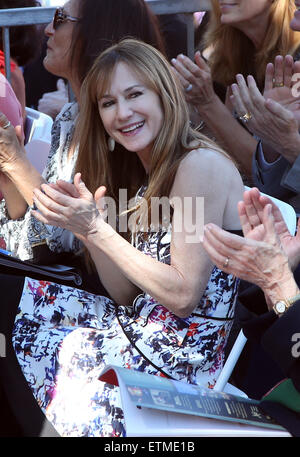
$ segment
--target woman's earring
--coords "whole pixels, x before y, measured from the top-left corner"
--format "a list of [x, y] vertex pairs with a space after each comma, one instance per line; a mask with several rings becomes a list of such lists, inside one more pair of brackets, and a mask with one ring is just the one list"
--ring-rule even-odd
[[115, 140], [111, 137], [109, 137], [108, 140], [108, 148], [110, 152], [113, 152], [115, 148]]

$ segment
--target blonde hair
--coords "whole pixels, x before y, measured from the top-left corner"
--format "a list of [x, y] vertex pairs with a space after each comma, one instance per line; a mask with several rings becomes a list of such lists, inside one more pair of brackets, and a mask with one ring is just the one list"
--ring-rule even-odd
[[107, 187], [107, 195], [113, 197], [117, 203], [119, 189], [127, 189], [129, 199], [135, 196], [138, 189], [146, 181], [146, 175], [139, 159], [135, 153], [129, 152], [121, 145], [117, 143], [113, 152], [109, 152], [107, 142], [108, 138], [98, 111], [98, 101], [108, 88], [116, 65], [121, 62], [125, 64], [138, 75], [146, 86], [157, 93], [160, 99], [163, 112], [163, 124], [153, 146], [147, 189], [144, 198], [147, 203], [149, 213], [151, 197], [169, 196], [179, 164], [188, 152], [196, 147], [208, 147], [216, 150], [228, 156], [214, 143], [203, 135], [191, 128], [188, 108], [180, 85], [174, 76], [171, 67], [165, 57], [152, 46], [134, 39], [125, 39], [103, 52], [96, 60], [83, 83], [81, 91], [79, 120], [75, 135], [76, 139], [79, 143], [79, 151], [76, 170], [81, 172], [82, 178], [90, 190], [94, 192], [101, 184]]
[[263, 41], [259, 49], [256, 49], [251, 41], [244, 33], [233, 26], [220, 23], [221, 12], [218, 0], [211, 0], [212, 6], [211, 15], [207, 31], [204, 37], [204, 46], [213, 48], [209, 59], [212, 71], [213, 80], [225, 86], [227, 86], [235, 82], [235, 74], [240, 73], [246, 76], [251, 73], [256, 79], [258, 84], [262, 89], [264, 80], [265, 70], [267, 63], [273, 62], [276, 55], [281, 55], [294, 54], [300, 43], [300, 32], [293, 31], [290, 27], [290, 23], [296, 9], [294, 1], [288, 0], [273, 0], [270, 7], [269, 24]]

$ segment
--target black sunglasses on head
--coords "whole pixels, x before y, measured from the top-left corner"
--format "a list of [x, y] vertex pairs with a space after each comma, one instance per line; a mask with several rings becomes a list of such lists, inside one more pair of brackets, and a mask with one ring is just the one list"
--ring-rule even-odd
[[78, 22], [79, 20], [79, 18], [74, 17], [67, 15], [62, 7], [60, 7], [56, 9], [53, 20], [53, 27], [55, 31], [58, 27], [66, 22]]

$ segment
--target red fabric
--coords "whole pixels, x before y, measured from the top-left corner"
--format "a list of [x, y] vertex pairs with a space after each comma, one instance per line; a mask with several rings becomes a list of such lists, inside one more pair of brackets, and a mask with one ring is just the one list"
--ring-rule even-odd
[[[5, 74], [5, 62], [4, 53], [1, 49], [0, 52], [0, 71], [4, 76]], [[15, 69], [16, 68], [16, 64], [11, 60], [10, 63], [11, 71], [12, 73]]]

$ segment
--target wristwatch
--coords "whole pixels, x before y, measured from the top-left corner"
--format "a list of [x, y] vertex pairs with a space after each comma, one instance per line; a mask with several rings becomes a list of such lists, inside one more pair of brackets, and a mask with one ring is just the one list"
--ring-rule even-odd
[[288, 299], [284, 299], [277, 302], [275, 304], [273, 307], [274, 312], [280, 317], [283, 313], [284, 314], [291, 305], [300, 299], [300, 294], [297, 294], [297, 295]]

